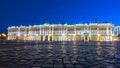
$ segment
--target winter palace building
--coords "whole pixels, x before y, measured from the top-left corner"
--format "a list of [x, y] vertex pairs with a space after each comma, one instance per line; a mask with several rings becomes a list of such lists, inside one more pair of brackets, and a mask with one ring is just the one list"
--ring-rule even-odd
[[83, 24], [76, 24], [72, 25], [64, 24], [46, 24], [48, 23], [41, 25], [25, 26], [14, 26], [8, 27], [8, 40], [31, 40], [46, 41], [113, 41], [114, 39], [114, 25], [110, 23], [100, 23], [102, 24], [97, 23]]

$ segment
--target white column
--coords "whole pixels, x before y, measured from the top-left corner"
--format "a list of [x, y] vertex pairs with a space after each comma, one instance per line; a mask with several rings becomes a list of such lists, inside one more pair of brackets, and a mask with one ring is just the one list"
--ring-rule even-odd
[[54, 36], [53, 38], [54, 34], [54, 27], [52, 27], [52, 41], [54, 40]]
[[89, 37], [90, 35], [90, 41], [91, 39], [91, 27], [88, 29], [90, 29], [89, 32], [90, 30], [89, 34], [90, 33]]
[[99, 41], [99, 34], [98, 36], [99, 32], [98, 25], [97, 26], [97, 41]]
[[66, 36], [65, 34], [66, 38], [66, 41], [68, 41], [68, 36], [67, 38], [68, 29], [66, 25]]
[[74, 32], [75, 36], [74, 37], [74, 42], [76, 39], [76, 26], [74, 26]]
[[84, 27], [82, 27], [81, 32], [81, 40], [84, 40], [84, 37], [83, 39], [84, 35]]
[[41, 41], [45, 41], [45, 35], [44, 26], [42, 29], [43, 40]]
[[76, 26], [74, 26], [74, 32], [76, 35]]
[[48, 34], [48, 41], [50, 41], [50, 36]]
[[30, 41], [31, 39], [31, 33], [30, 29], [31, 27], [29, 25], [28, 29], [29, 33], [28, 31], [29, 39]]
[[43, 32], [42, 35], [45, 35], [44, 26], [42, 32]]
[[50, 26], [48, 26], [48, 41], [50, 41]]
[[59, 41], [63, 40], [62, 39], [62, 36], [60, 36], [62, 31], [62, 26], [60, 26], [59, 30], [58, 34], [59, 32], [59, 37], [60, 37]]
[[84, 35], [85, 31], [85, 26], [83, 27], [84, 29], [83, 34], [84, 40], [85, 42], [85, 33]]
[[51, 35], [50, 25], [49, 28], [48, 34]]
[[40, 30], [40, 26], [39, 28], [39, 32], [38, 30], [39, 37], [39, 41], [41, 41], [41, 37]]
[[62, 41], [62, 36], [59, 35], [60, 38], [59, 41]]
[[113, 41], [113, 32], [111, 27], [111, 35], [110, 33], [111, 37], [111, 41]]
[[45, 35], [43, 35], [43, 41], [45, 41]]
[[107, 27], [107, 40], [108, 38], [108, 25]]

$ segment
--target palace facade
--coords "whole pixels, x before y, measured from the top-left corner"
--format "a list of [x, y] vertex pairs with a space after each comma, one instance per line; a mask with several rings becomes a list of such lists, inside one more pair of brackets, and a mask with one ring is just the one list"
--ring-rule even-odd
[[120, 26], [116, 26], [114, 29], [115, 36], [119, 36], [120, 34]]
[[45, 41], [114, 41], [114, 25], [110, 23], [104, 23], [100, 24], [96, 23], [93, 23], [89, 24], [77, 24], [73, 25], [63, 24], [45, 24], [41, 25], [25, 26], [14, 26], [8, 27], [8, 40], [30, 40]]

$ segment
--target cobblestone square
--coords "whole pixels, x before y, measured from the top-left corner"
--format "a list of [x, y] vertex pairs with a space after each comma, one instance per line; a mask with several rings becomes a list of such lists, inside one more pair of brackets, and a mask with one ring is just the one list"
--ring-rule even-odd
[[1, 42], [0, 45], [0, 68], [119, 68], [120, 66], [120, 42]]

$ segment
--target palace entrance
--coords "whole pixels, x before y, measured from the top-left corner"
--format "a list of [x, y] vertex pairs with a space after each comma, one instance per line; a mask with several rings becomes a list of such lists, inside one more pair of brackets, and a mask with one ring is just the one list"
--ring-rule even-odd
[[43, 41], [43, 36], [41, 36], [41, 41]]
[[45, 41], [48, 41], [48, 36], [45, 36]]
[[84, 34], [84, 41], [89, 41], [89, 35], [86, 31]]
[[50, 41], [52, 41], [52, 36], [50, 36]]

